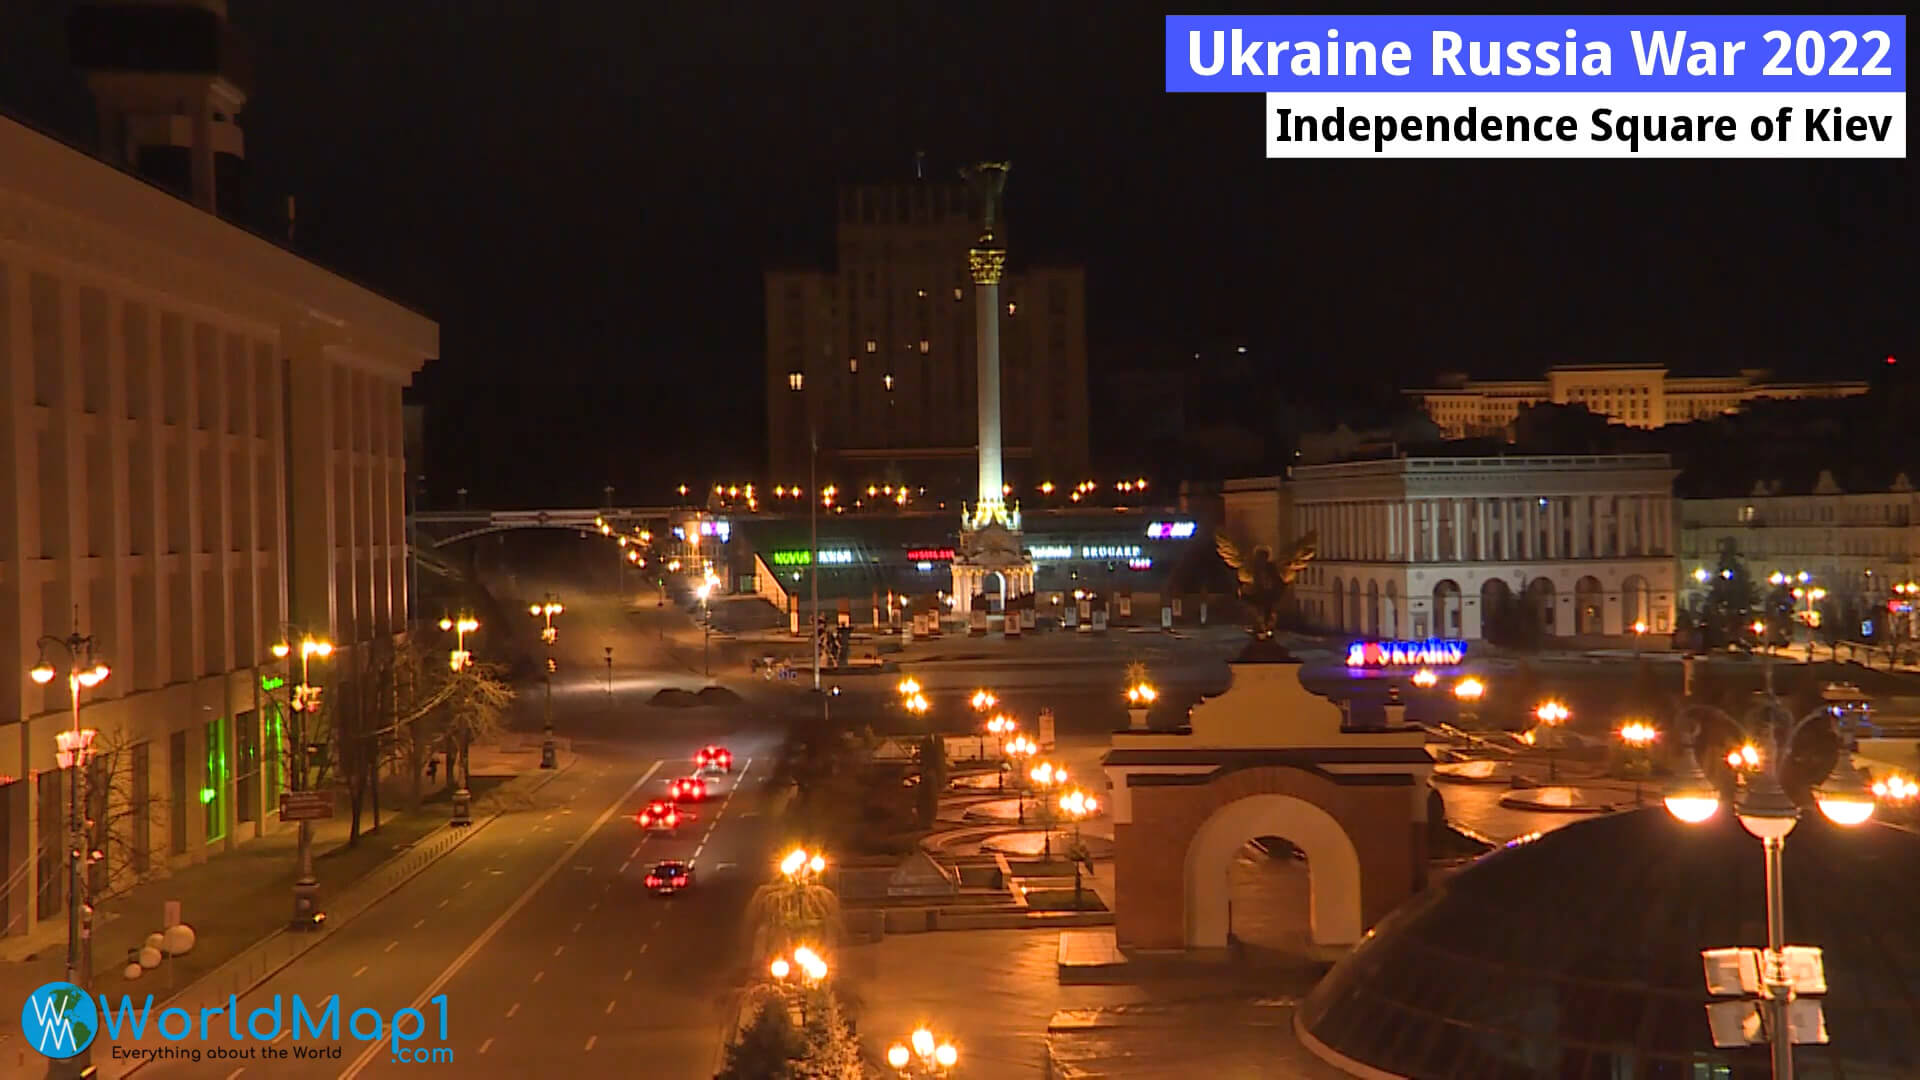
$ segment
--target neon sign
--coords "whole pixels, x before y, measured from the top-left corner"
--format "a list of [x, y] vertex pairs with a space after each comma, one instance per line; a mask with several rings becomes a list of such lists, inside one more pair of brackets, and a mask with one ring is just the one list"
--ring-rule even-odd
[[1150, 539], [1182, 539], [1191, 538], [1196, 532], [1196, 523], [1192, 521], [1176, 521], [1172, 522], [1153, 522], [1147, 527], [1146, 536]]
[[826, 549], [819, 552], [819, 562], [828, 565], [846, 565], [855, 562], [854, 554], [848, 549]]
[[1151, 558], [1143, 557], [1130, 559], [1129, 564], [1130, 569], [1137, 571], [1142, 571], [1151, 569], [1153, 563]]
[[722, 543], [729, 542], [731, 533], [731, 522], [723, 518], [701, 522], [699, 529], [699, 535], [718, 538]]
[[1448, 666], [1462, 664], [1468, 647], [1464, 641], [1431, 639], [1426, 641], [1408, 642], [1395, 641], [1377, 642], [1353, 642], [1349, 647], [1346, 663], [1349, 668], [1371, 668], [1413, 666]]
[[1091, 559], [1130, 559], [1140, 557], [1142, 548], [1135, 546], [1087, 546], [1081, 548], [1081, 557]]
[[906, 554], [908, 561], [927, 562], [952, 561], [955, 552], [950, 548], [922, 548], [918, 549], [910, 549]]
[[772, 560], [775, 566], [805, 566], [811, 563], [811, 553], [804, 550], [793, 551], [787, 550], [772, 552]]
[[1040, 545], [1030, 549], [1030, 556], [1036, 560], [1049, 560], [1070, 559], [1072, 555], [1072, 548], [1067, 545]]
[[261, 676], [261, 687], [264, 692], [270, 692], [280, 689], [286, 685], [284, 679], [278, 676], [266, 675]]

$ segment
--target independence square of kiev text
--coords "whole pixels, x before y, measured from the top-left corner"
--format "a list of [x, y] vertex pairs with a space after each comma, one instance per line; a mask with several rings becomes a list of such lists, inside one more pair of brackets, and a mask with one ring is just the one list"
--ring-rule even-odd
[[[1323, 115], [1296, 115], [1292, 108], [1276, 108], [1280, 121], [1277, 142], [1372, 142], [1376, 154], [1393, 142], [1578, 142], [1582, 137], [1578, 119], [1572, 115], [1532, 114], [1483, 115], [1474, 106], [1457, 115], [1349, 116], [1343, 105]], [[1704, 114], [1647, 115], [1623, 114], [1603, 107], [1591, 112], [1592, 143], [1623, 143], [1636, 154], [1644, 142], [1734, 142], [1740, 138], [1738, 121], [1732, 116]], [[1839, 108], [1802, 109], [1802, 141], [1826, 143], [1884, 141], [1892, 126], [1892, 117], [1885, 114], [1850, 114]], [[1752, 138], [1760, 142], [1790, 142], [1795, 109], [1786, 105], [1773, 116], [1761, 115], [1752, 118]]]

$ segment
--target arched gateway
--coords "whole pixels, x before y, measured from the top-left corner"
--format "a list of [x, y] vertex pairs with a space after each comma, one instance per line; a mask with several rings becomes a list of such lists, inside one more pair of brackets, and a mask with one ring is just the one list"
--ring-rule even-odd
[[1297, 661], [1233, 663], [1233, 684], [1226, 693], [1195, 706], [1186, 729], [1116, 732], [1104, 763], [1110, 779], [1115, 830], [1115, 940], [1123, 950], [1215, 949], [1228, 944], [1228, 867], [1241, 846], [1257, 837], [1283, 837], [1305, 854], [1309, 873], [1311, 939], [1316, 953], [1335, 957], [1359, 941], [1367, 929], [1424, 886], [1430, 760], [1419, 728], [1358, 728], [1344, 724], [1341, 707], [1303, 687]]

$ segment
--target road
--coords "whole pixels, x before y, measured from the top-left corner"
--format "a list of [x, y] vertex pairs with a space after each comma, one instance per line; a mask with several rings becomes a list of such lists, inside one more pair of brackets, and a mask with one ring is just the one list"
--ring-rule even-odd
[[[762, 811], [779, 736], [767, 703], [750, 696], [735, 706], [671, 709], [644, 705], [652, 687], [700, 688], [706, 681], [672, 660], [651, 620], [676, 618], [669, 612], [621, 613], [610, 601], [568, 596], [559, 649], [562, 674], [555, 691], [555, 726], [577, 753], [577, 763], [364, 914], [327, 930], [326, 940], [237, 1003], [243, 1032], [252, 1011], [298, 994], [316, 1014], [338, 993], [343, 1038], [298, 1040], [328, 1057], [293, 1058], [294, 1040], [232, 1039], [225, 1016], [212, 1016], [207, 1041], [121, 1040], [120, 1047], [198, 1049], [200, 1060], [156, 1060], [133, 1071], [140, 1079], [381, 1076], [423, 1067], [397, 1059], [391, 1041], [362, 1042], [348, 1033], [353, 1010], [368, 1009], [389, 1018], [412, 1006], [428, 1017], [425, 1035], [407, 1046], [466, 1075], [521, 1077], [589, 1068], [627, 1070], [642, 1062], [652, 1076], [711, 1076], [745, 964], [744, 913], [753, 889], [766, 878], [780, 834]], [[633, 817], [649, 799], [664, 797], [667, 781], [691, 772], [691, 755], [710, 740], [725, 743], [734, 754], [735, 774], [715, 784], [709, 798], [675, 834], [643, 831]], [[679, 898], [654, 898], [643, 885], [652, 862], [671, 857], [694, 862], [696, 886]], [[615, 697], [589, 663], [608, 642], [616, 648]], [[536, 686], [516, 712], [513, 726], [537, 728], [541, 694]], [[93, 1054], [112, 1076], [111, 1049], [104, 1033]], [[439, 1038], [438, 995], [446, 999], [446, 1039]]]

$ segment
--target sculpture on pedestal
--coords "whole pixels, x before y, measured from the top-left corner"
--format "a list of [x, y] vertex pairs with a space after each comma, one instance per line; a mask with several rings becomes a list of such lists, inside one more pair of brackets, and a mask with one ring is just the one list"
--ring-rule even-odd
[[1236, 544], [1223, 533], [1216, 532], [1216, 549], [1224, 563], [1235, 571], [1239, 581], [1238, 596], [1248, 608], [1248, 632], [1259, 642], [1270, 641], [1276, 629], [1280, 611], [1293, 583], [1317, 553], [1317, 533], [1309, 532], [1294, 543], [1292, 550], [1284, 561], [1276, 559], [1272, 549], [1264, 545], [1256, 546], [1250, 554], [1244, 554]]

